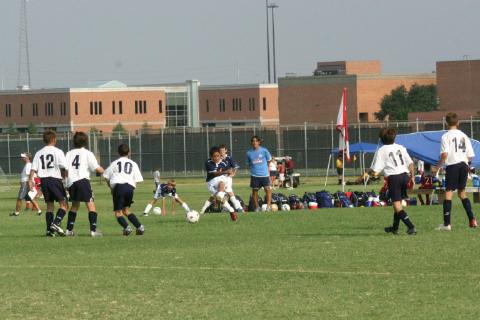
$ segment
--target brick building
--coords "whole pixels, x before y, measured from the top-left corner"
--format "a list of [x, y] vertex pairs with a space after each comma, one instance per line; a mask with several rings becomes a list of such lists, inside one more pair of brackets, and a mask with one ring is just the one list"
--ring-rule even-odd
[[136, 131], [146, 125], [152, 129], [169, 127], [198, 126], [198, 81], [188, 81], [184, 84], [161, 86], [136, 86], [130, 87], [115, 80], [95, 87], [83, 88], [51, 89], [0, 91], [0, 128], [3, 132], [10, 124], [14, 124], [19, 131], [24, 131], [32, 123], [41, 131], [46, 128], [53, 128], [58, 131], [90, 130], [94, 128], [104, 132], [110, 132], [120, 122], [127, 131]]
[[383, 96], [390, 93], [392, 89], [404, 84], [408, 88], [414, 84], [427, 85], [436, 83], [435, 74], [393, 75], [387, 75], [381, 74], [381, 64], [378, 60], [371, 61], [351, 61], [321, 62], [317, 64], [317, 68], [314, 72], [314, 76], [300, 77], [287, 77], [279, 79], [279, 106], [280, 124], [300, 124], [305, 122], [316, 123], [329, 123], [336, 120], [342, 89], [347, 87], [347, 104], [349, 122], [371, 122], [375, 121], [374, 113], [380, 109], [380, 103]]
[[278, 101], [278, 86], [275, 84], [249, 84], [245, 85], [204, 86], [199, 88], [200, 123], [204, 126], [246, 126], [255, 125], [266, 126], [279, 124]]

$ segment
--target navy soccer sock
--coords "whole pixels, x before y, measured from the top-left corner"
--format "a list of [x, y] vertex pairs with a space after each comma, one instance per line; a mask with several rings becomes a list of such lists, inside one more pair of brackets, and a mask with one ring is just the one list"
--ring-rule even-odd
[[407, 213], [403, 210], [398, 213], [398, 215], [399, 219], [403, 221], [402, 222], [410, 229], [415, 227], [414, 226], [409, 217]]
[[77, 212], [69, 211], [67, 221], [67, 230], [72, 231], [74, 229], [74, 225], [76, 220]]
[[469, 220], [471, 220], [475, 218], [475, 217], [472, 210], [471, 203], [469, 199], [470, 198], [464, 198], [466, 199], [462, 199], [462, 203], [467, 215]]
[[65, 210], [64, 210], [60, 208], [60, 209], [57, 210], [57, 212], [56, 216], [54, 220], [54, 224], [59, 225], [60, 225], [66, 213]]
[[392, 226], [394, 230], [398, 230], [399, 226], [400, 220], [399, 214], [398, 214], [394, 212], [393, 219], [393, 224]]
[[50, 226], [53, 222], [54, 218], [53, 212], [46, 212], [45, 218], [46, 220], [46, 227], [47, 231], [50, 231]]
[[90, 231], [96, 232], [97, 222], [97, 213], [92, 211], [91, 211], [88, 215], [90, 226]]
[[122, 229], [126, 229], [128, 227], [128, 223], [123, 216], [119, 216], [121, 217], [117, 217], [117, 220], [119, 224], [124, 228]]
[[134, 213], [132, 213], [127, 216], [129, 221], [138, 229], [141, 225], [141, 224], [138, 219]]
[[443, 212], [444, 226], [447, 226], [451, 224], [451, 215], [452, 201], [450, 200], [444, 200], [443, 205]]

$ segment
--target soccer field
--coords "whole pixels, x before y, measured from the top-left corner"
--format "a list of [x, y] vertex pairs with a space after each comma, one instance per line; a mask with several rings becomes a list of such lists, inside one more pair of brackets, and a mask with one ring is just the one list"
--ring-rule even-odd
[[[99, 228], [105, 235], [101, 238], [89, 238], [87, 212], [82, 208], [75, 228], [78, 236], [70, 238], [48, 238], [44, 237], [45, 219], [29, 212], [17, 217], [8, 217], [14, 206], [17, 186], [12, 183], [11, 191], [0, 193], [0, 286], [0, 319], [280, 319], [478, 319], [480, 310], [478, 299], [480, 288], [480, 230], [468, 229], [466, 216], [459, 202], [454, 202], [452, 222], [453, 231], [449, 233], [433, 230], [442, 220], [441, 206], [408, 208], [408, 212], [418, 230], [417, 236], [406, 236], [403, 224], [399, 237], [384, 233], [383, 228], [391, 223], [392, 208], [324, 209], [309, 211], [240, 214], [238, 222], [231, 222], [226, 214], [213, 214], [202, 216], [198, 224], [186, 224], [182, 207], [177, 206], [177, 214], [164, 219], [157, 216], [142, 217], [141, 212], [152, 194], [153, 182], [147, 181], [138, 186], [133, 209], [147, 229], [145, 235], [124, 237], [111, 211], [111, 198], [106, 186], [93, 182], [99, 216]], [[192, 209], [198, 210], [208, 194], [202, 179], [177, 179], [177, 191]], [[311, 178], [294, 192], [300, 196], [305, 191], [323, 190], [321, 180]], [[235, 190], [246, 200], [249, 193], [247, 179], [238, 178], [235, 182]], [[478, 204], [473, 211], [480, 212]]]

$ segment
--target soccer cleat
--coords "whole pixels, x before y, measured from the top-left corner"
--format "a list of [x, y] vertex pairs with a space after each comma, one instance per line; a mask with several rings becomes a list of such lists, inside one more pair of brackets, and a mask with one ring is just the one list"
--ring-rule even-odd
[[70, 237], [76, 236], [75, 235], [75, 234], [73, 230], [66, 230], [65, 234], [65, 236]]
[[256, 212], [261, 212], [262, 211], [260, 207], [258, 207], [253, 211]]
[[470, 220], [469, 223], [469, 227], [472, 228], [477, 228], [478, 224], [477, 226], [477, 222], [476, 218], [474, 218]]
[[42, 211], [40, 209], [38, 212], [37, 210], [37, 215], [40, 216], [42, 215]]
[[148, 217], [149, 215], [149, 214], [144, 212], [143, 215], [144, 217]]
[[123, 231], [123, 235], [126, 236], [130, 235], [132, 232], [132, 228], [129, 226], [127, 226]]
[[140, 226], [140, 227], [136, 229], [136, 235], [143, 235], [145, 233], [145, 229], [143, 225]]
[[235, 210], [239, 213], [245, 213], [245, 212], [243, 208], [239, 208]]
[[417, 234], [416, 229], [415, 227], [411, 227], [413, 228], [410, 228], [405, 232], [409, 235], [415, 235]]
[[390, 227], [385, 227], [384, 230], [386, 233], [391, 233], [395, 235], [398, 235], [398, 229], [394, 229], [393, 226], [388, 226]]
[[51, 231], [47, 231], [46, 234], [47, 237], [55, 237], [55, 233]]
[[435, 230], [440, 231], [451, 231], [451, 225], [444, 226], [446, 225], [442, 224], [438, 226]]
[[19, 213], [17, 212], [13, 212], [8, 215], [10, 216], [15, 216], [15, 217], [19, 216]]
[[52, 231], [56, 232], [59, 236], [63, 236], [62, 237], [66, 235], [63, 229], [59, 226], [54, 223], [53, 222], [50, 226], [51, 231]]
[[101, 237], [104, 235], [99, 231], [90, 231], [91, 238], [92, 237]]
[[237, 219], [237, 214], [234, 212], [230, 212], [230, 217], [232, 221], [236, 221]]

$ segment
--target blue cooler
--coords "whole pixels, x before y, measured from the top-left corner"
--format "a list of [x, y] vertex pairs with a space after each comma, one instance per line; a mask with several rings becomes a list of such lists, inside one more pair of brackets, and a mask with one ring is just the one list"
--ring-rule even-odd
[[474, 187], [480, 187], [480, 178], [476, 175], [474, 175], [472, 179], [473, 188]]

